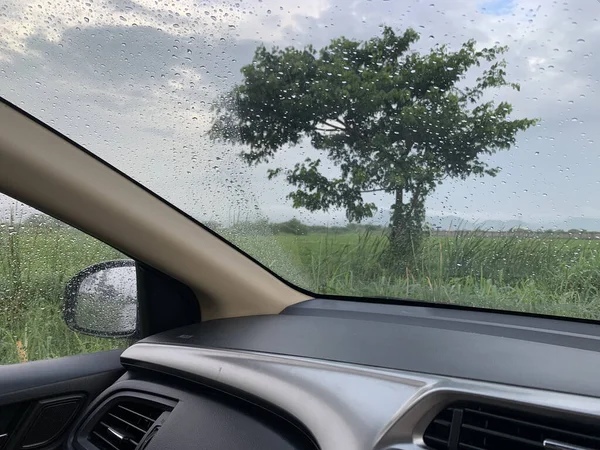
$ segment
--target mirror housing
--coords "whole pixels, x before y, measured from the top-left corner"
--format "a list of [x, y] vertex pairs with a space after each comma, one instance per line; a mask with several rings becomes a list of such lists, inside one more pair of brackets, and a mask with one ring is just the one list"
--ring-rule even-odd
[[130, 337], [136, 334], [138, 325], [137, 281], [135, 262], [131, 260], [115, 260], [100, 263], [90, 266], [76, 274], [68, 283], [65, 289], [63, 318], [68, 327], [77, 332], [98, 337], [106, 337], [121, 338]]

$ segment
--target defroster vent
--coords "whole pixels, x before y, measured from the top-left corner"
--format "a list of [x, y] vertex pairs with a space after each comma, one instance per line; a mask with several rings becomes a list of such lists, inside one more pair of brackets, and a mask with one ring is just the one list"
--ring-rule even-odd
[[139, 450], [143, 449], [170, 412], [165, 405], [139, 400], [119, 399], [102, 415], [91, 431], [88, 438], [89, 442], [100, 450]]
[[442, 410], [427, 427], [423, 437], [424, 442], [429, 448], [439, 450], [526, 450], [563, 448], [600, 449], [600, 423], [592, 423], [557, 417], [551, 417], [511, 407], [500, 407], [476, 403], [457, 403]]

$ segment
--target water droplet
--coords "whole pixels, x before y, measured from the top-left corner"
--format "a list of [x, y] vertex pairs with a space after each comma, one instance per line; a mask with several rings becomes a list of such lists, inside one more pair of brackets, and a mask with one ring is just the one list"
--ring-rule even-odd
[[88, 17], [84, 17], [84, 21], [87, 22], [91, 21], [90, 20]]
[[271, 9], [267, 10], [267, 14], [271, 14], [271, 10], [269, 10]]
[[579, 40], [578, 38], [576, 42], [579, 43], [585, 43], [585, 40], [581, 38]]
[[127, 19], [125, 17], [121, 16], [119, 16], [119, 19], [122, 21], [127, 21]]

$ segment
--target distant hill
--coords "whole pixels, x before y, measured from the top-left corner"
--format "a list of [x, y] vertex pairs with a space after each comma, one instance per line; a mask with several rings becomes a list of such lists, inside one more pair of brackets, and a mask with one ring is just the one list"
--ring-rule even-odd
[[573, 229], [591, 231], [600, 231], [600, 219], [577, 217], [572, 217], [565, 220], [558, 220], [557, 222], [545, 224], [545, 228], [555, 229], [559, 229], [568, 230]]
[[517, 227], [535, 230], [541, 230], [550, 229], [567, 231], [572, 229], [590, 231], [600, 231], [600, 219], [571, 217], [566, 219], [559, 219], [554, 222], [528, 222], [516, 220], [492, 220], [475, 222], [466, 220], [458, 216], [433, 216], [427, 217], [427, 221], [432, 227], [444, 230], [466, 229], [464, 230], [482, 229], [498, 231], [506, 231]]
[[500, 231], [518, 227], [524, 227], [531, 228], [531, 226], [523, 221], [511, 220], [506, 221], [492, 220], [477, 222], [472, 222], [457, 216], [432, 216], [427, 218], [427, 222], [434, 228], [445, 230], [466, 229], [464, 230], [482, 229]]

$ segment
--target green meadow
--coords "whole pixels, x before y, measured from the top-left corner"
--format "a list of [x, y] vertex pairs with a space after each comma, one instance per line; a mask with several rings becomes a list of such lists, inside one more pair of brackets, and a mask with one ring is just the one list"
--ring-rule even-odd
[[[403, 267], [389, 267], [381, 256], [387, 245], [387, 238], [381, 229], [345, 229], [310, 231], [295, 235], [272, 227], [261, 231], [224, 229], [222, 233], [262, 263], [285, 278], [317, 294], [398, 298], [600, 320], [600, 244], [598, 240], [557, 237], [544, 233], [521, 237], [516, 236], [490, 237], [476, 231], [463, 231], [447, 237], [428, 236], [420, 254], [409, 255]], [[15, 363], [109, 349], [125, 345], [124, 341], [97, 338], [76, 333], [68, 329], [62, 319], [63, 291], [68, 280], [80, 270], [94, 263], [124, 257], [119, 252], [74, 229], [55, 223], [10, 223], [0, 224], [0, 364]]]

